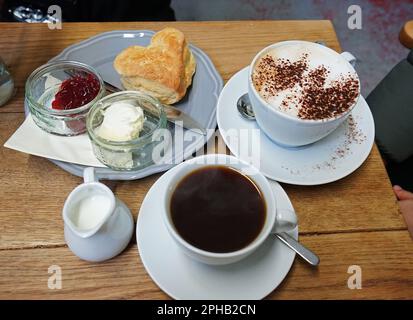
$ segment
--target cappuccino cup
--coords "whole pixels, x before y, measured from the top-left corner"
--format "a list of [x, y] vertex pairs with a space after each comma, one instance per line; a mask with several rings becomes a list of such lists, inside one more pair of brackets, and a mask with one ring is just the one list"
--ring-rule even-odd
[[354, 57], [346, 52], [340, 54], [329, 48], [316, 43], [304, 41], [283, 41], [269, 46], [260, 51], [254, 58], [249, 66], [248, 81], [248, 92], [258, 125], [271, 140], [283, 146], [296, 147], [313, 143], [325, 137], [337, 128], [349, 115], [356, 104], [360, 95], [360, 82], [358, 76], [351, 63], [355, 61]]

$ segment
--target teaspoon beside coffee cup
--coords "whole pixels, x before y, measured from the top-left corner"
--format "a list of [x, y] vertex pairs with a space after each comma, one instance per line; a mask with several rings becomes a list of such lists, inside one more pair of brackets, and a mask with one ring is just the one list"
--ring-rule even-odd
[[298, 224], [297, 218], [293, 211], [286, 209], [277, 209], [276, 217], [277, 216], [275, 225], [271, 233], [275, 236], [291, 249], [297, 253], [300, 257], [313, 266], [317, 266], [320, 261], [319, 257], [313, 252], [287, 233], [289, 231], [293, 230]]
[[255, 122], [255, 115], [249, 98], [248, 93], [244, 93], [237, 101], [237, 109], [241, 116], [246, 119], [249, 120], [254, 120]]

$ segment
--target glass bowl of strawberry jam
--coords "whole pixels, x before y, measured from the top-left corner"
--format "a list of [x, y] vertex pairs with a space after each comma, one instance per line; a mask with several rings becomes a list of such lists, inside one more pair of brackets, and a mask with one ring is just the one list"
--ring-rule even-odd
[[105, 92], [103, 80], [94, 68], [85, 64], [74, 61], [65, 61], [61, 60], [52, 62], [37, 68], [29, 77], [26, 82], [25, 102], [29, 109], [35, 123], [42, 129], [50, 133], [63, 136], [74, 136], [86, 132], [86, 116], [92, 105], [102, 98]]

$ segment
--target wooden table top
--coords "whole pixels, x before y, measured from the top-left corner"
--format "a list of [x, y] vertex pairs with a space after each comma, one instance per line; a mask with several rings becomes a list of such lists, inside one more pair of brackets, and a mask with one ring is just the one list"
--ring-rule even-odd
[[[375, 146], [366, 162], [355, 172], [342, 180], [322, 186], [303, 187], [283, 184], [296, 209], [300, 224], [300, 241], [317, 252], [321, 259], [321, 265], [315, 269], [296, 259], [290, 272], [279, 288], [269, 295], [269, 299], [368, 299], [413, 298], [413, 245], [401, 215], [382, 161]], [[168, 298], [154, 283], [144, 269], [134, 240], [121, 255], [105, 263], [95, 264], [82, 261], [72, 254], [64, 242], [61, 212], [64, 201], [69, 192], [82, 180], [62, 170], [47, 160], [1, 147], [0, 152], [0, 298], [18, 299], [85, 298], [157, 299]], [[149, 29], [158, 30], [166, 26], [175, 26], [184, 32], [189, 42], [201, 48], [209, 55], [225, 81], [248, 64], [257, 51], [271, 43], [291, 39], [314, 41], [321, 40], [337, 51], [341, 50], [331, 21], [242, 21], [236, 22], [195, 22], [63, 23], [63, 30], [50, 30], [43, 24], [0, 23], [0, 55], [9, 66], [17, 85], [17, 95], [5, 106], [0, 109], [0, 141], [2, 146], [23, 121], [24, 84], [28, 75], [67, 46], [102, 32], [118, 29]], [[147, 191], [160, 175], [155, 175], [136, 181], [119, 181], [107, 182], [118, 197], [128, 205], [136, 220], [141, 203]], [[47, 285], [49, 266], [56, 264], [62, 268], [63, 287], [59, 290], [50, 290]], [[347, 285], [348, 269], [352, 264], [362, 267], [362, 289], [350, 290]]]

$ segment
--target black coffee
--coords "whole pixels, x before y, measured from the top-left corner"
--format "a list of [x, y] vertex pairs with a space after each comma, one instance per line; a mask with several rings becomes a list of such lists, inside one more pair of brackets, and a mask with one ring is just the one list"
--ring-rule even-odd
[[236, 251], [247, 246], [258, 236], [264, 225], [266, 217], [266, 205], [260, 190], [248, 177], [233, 169], [223, 166], [209, 166], [191, 172], [180, 181], [173, 192], [170, 203], [171, 218], [176, 229], [183, 239], [196, 247], [210, 252], [221, 253]]

